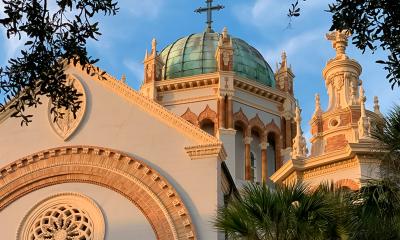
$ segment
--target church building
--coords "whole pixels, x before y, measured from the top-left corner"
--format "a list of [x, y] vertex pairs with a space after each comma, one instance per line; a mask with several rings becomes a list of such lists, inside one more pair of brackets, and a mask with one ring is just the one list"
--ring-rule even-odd
[[12, 110], [8, 109], [0, 114], [0, 213], [1, 239], [8, 240], [117, 240], [224, 239], [224, 234], [216, 231], [212, 223], [218, 207], [222, 207], [247, 182], [290, 184], [300, 180], [314, 186], [324, 181], [334, 181], [338, 186], [359, 189], [361, 179], [377, 175], [376, 168], [377, 162], [371, 150], [374, 143], [370, 135], [371, 126], [382, 119], [377, 97], [372, 112], [365, 108], [365, 95], [360, 77], [362, 69], [359, 63], [345, 54], [349, 33], [336, 31], [326, 34], [336, 53], [322, 71], [329, 97], [329, 107], [323, 110], [316, 94], [314, 115], [306, 117], [311, 126], [310, 152], [301, 128], [301, 110], [293, 90], [295, 76], [284, 52], [275, 72], [257, 49], [240, 38], [231, 35], [227, 28], [215, 33], [211, 26], [211, 11], [223, 8], [208, 1], [208, 7], [196, 10], [208, 13], [207, 27], [203, 32], [187, 35], [160, 49], [155, 38], [145, 55], [143, 83], [138, 91], [126, 85], [126, 77], [116, 78], [106, 73], [104, 81], [84, 72], [79, 66], [67, 65], [66, 70], [68, 82], [80, 92], [82, 104], [75, 117], [71, 112], [63, 110], [64, 117], [55, 121], [50, 110], [52, 103], [44, 98], [42, 105], [28, 111], [35, 117], [29, 126], [21, 127], [19, 119], [11, 117]]

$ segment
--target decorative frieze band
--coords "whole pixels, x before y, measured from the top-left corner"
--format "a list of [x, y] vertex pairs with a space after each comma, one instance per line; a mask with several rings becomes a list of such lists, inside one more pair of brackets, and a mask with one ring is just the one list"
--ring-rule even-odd
[[202, 159], [210, 157], [218, 157], [218, 159], [222, 161], [226, 159], [227, 155], [222, 143], [218, 143], [220, 144], [210, 144], [202, 145], [187, 147], [185, 149], [188, 154], [192, 160], [198, 159]]

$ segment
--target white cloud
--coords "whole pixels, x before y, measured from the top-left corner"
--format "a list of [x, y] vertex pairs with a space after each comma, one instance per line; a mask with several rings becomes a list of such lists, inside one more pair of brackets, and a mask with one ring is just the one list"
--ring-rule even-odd
[[121, 10], [128, 9], [130, 13], [131, 14], [136, 17], [148, 18], [153, 19], [158, 17], [160, 13], [160, 11], [163, 7], [166, 0], [132, 0], [130, 1], [123, 1], [119, 2]]
[[294, 56], [299, 50], [310, 49], [308, 48], [316, 43], [314, 42], [320, 42], [321, 39], [325, 30], [326, 29], [314, 29], [309, 31], [288, 39], [284, 41], [280, 45], [271, 47], [267, 49], [261, 50], [264, 56], [268, 56], [268, 59], [276, 62], [280, 60], [281, 53], [284, 51], [286, 52], [288, 56]]
[[[264, 28], [267, 26], [282, 25], [286, 25], [286, 22], [289, 23], [287, 16], [291, 3], [295, 1], [270, 0], [255, 0], [251, 1], [246, 1], [246, 3], [242, 3], [237, 5], [233, 7], [235, 15], [238, 19], [244, 23], [253, 25]], [[309, 0], [305, 2], [300, 1], [301, 13], [302, 17], [306, 17], [310, 12], [317, 9], [322, 10], [327, 9], [328, 5], [332, 0]], [[243, 14], [245, 13], [251, 13], [249, 14]]]
[[144, 74], [144, 70], [143, 65], [140, 61], [129, 59], [124, 59], [123, 61], [123, 65], [132, 73], [133, 77], [131, 78], [128, 76], [127, 80], [129, 84], [130, 84], [135, 87], [140, 85], [142, 81]]

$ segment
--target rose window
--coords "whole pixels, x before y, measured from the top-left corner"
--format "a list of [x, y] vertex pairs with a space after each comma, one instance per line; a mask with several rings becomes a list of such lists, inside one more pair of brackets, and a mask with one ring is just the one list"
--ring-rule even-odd
[[43, 201], [37, 206], [32, 209], [30, 214], [24, 219], [19, 232], [18, 240], [95, 240], [104, 238], [104, 221], [100, 210], [93, 201], [86, 197], [78, 194], [71, 193], [67, 194], [61, 194]]
[[34, 229], [32, 229], [29, 239], [43, 239], [66, 240], [71, 240], [75, 239], [84, 240], [88, 240], [92, 239], [92, 228], [93, 224], [85, 211], [75, 208], [70, 205], [60, 205], [54, 207], [41, 216], [34, 224]]

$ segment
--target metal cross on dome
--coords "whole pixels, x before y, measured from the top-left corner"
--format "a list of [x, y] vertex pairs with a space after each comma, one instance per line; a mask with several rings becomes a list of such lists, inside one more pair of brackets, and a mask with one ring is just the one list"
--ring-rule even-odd
[[207, 7], [201, 7], [195, 10], [195, 12], [200, 13], [207, 12], [207, 25], [206, 32], [213, 32], [212, 27], [212, 11], [218, 11], [224, 8], [224, 6], [222, 5], [218, 5], [214, 6], [212, 5], [213, 1], [214, 0], [206, 0]]

